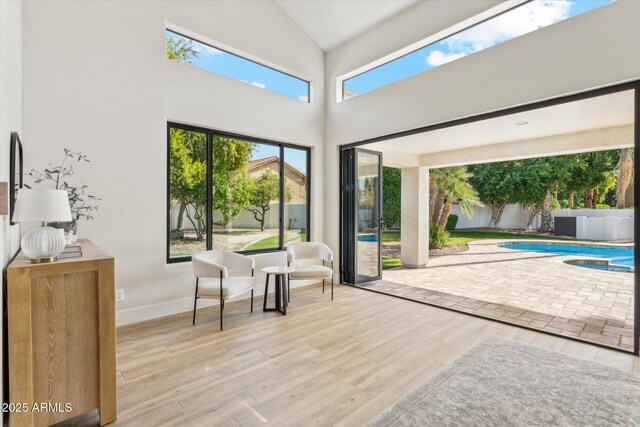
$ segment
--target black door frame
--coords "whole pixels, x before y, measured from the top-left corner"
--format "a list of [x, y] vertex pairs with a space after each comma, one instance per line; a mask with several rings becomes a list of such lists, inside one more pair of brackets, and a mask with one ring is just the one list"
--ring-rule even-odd
[[[630, 90], [634, 91], [634, 218], [634, 266], [640, 266], [640, 252], [637, 247], [637, 243], [640, 238], [640, 217], [635, 205], [640, 199], [640, 178], [637, 172], [640, 159], [640, 79], [630, 82], [622, 83], [585, 91], [570, 95], [561, 96], [545, 100], [499, 110], [412, 129], [367, 139], [339, 146], [340, 153], [345, 149], [358, 147], [374, 143], [427, 132], [514, 114], [601, 96]], [[636, 268], [634, 274], [634, 339], [633, 352], [619, 348], [575, 337], [566, 336], [543, 330], [504, 321], [486, 316], [464, 312], [456, 309], [394, 295], [386, 294], [391, 296], [436, 307], [531, 330], [622, 352], [640, 355], [640, 276]], [[358, 288], [373, 292], [384, 293], [368, 288], [360, 287]], [[341, 198], [340, 209], [340, 219], [342, 222], [342, 213], [343, 207]], [[342, 250], [342, 223], [341, 221], [340, 249]], [[343, 283], [352, 286], [359, 287], [348, 283]], [[343, 157], [339, 156], [341, 163]], [[341, 264], [340, 269], [344, 269]]]
[[[376, 151], [355, 147], [351, 147], [340, 151], [340, 231], [340, 282], [349, 284], [358, 285], [382, 278], [382, 207], [383, 153]], [[360, 153], [370, 154], [379, 157], [378, 170], [378, 180], [376, 186], [377, 196], [375, 209], [378, 217], [373, 220], [377, 222], [378, 264], [378, 277], [367, 277], [364, 281], [358, 273], [358, 247], [357, 243], [358, 231], [358, 215], [357, 202], [358, 180], [358, 161]], [[353, 266], [349, 269], [343, 269], [345, 264]], [[345, 235], [351, 236], [351, 239], [341, 238]]]

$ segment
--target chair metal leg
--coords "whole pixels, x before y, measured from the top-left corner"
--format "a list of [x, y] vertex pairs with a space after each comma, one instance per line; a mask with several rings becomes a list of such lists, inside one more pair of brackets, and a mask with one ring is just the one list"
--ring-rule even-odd
[[253, 305], [254, 295], [254, 291], [252, 288], [251, 293], [251, 311], [250, 311], [252, 314], [253, 310]]
[[197, 307], [198, 291], [199, 278], [196, 278], [196, 288], [194, 298], [194, 307], [193, 316], [192, 325], [195, 325], [196, 311]]
[[322, 292], [325, 293], [325, 281], [323, 278], [322, 283]]
[[220, 330], [223, 330], [223, 298], [221, 294], [220, 299]]
[[223, 296], [222, 271], [220, 274], [220, 294], [219, 292], [220, 300], [220, 330], [223, 330], [223, 313], [224, 301]]
[[[286, 275], [287, 283], [287, 296], [288, 300], [286, 301], [290, 302], [290, 274], [288, 274]], [[287, 267], [290, 267], [290, 262], [291, 261], [287, 260]]]
[[331, 264], [331, 272], [332, 270], [331, 279], [331, 299], [333, 302], [334, 296], [334, 263], [332, 259]]

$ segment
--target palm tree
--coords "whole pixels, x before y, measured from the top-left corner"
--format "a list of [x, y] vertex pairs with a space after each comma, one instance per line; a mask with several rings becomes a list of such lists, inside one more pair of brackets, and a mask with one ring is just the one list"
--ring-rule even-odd
[[431, 213], [430, 220], [430, 224], [436, 224], [440, 217], [445, 200], [446, 196], [444, 189], [439, 186], [437, 188], [435, 200], [433, 209]]
[[616, 194], [616, 207], [619, 209], [625, 209], [625, 196], [630, 184], [633, 179], [633, 153], [631, 148], [625, 148], [620, 150], [619, 155], [619, 159], [615, 171], [617, 181]]
[[474, 175], [468, 172], [466, 167], [462, 166], [439, 169], [435, 177], [437, 188], [437, 194], [432, 218], [432, 224], [436, 224], [441, 230], [445, 229], [447, 220], [453, 204], [458, 203], [463, 213], [470, 217], [473, 215], [473, 206], [482, 206], [477, 193], [469, 182], [469, 179]]
[[429, 172], [429, 217], [431, 218], [433, 215], [436, 197], [437, 187], [437, 182], [436, 178], [438, 169], [430, 169]]
[[449, 168], [442, 168], [438, 169], [433, 169], [429, 171], [430, 176], [429, 189], [429, 213], [430, 225], [436, 223], [440, 217], [440, 216], [446, 195], [441, 184], [446, 181]]
[[551, 192], [547, 191], [544, 199], [542, 203], [541, 212], [541, 223], [539, 231], [543, 233], [550, 233], [554, 231], [553, 219], [552, 214], [552, 201]]

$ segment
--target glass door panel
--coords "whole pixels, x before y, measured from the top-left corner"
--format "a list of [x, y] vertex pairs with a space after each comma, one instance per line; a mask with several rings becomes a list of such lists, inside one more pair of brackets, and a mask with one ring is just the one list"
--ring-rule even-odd
[[382, 195], [381, 188], [381, 154], [366, 150], [356, 149], [356, 179], [355, 183], [356, 191], [355, 197], [356, 205], [356, 283], [362, 283], [381, 278], [381, 199]]

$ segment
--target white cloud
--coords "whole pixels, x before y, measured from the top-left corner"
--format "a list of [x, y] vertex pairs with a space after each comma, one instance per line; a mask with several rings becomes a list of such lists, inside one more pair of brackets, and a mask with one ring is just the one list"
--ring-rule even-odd
[[250, 83], [251, 85], [262, 88], [266, 88], [266, 84], [261, 82], [254, 81]]
[[426, 61], [430, 66], [435, 67], [452, 61], [458, 59], [467, 55], [466, 53], [450, 53], [448, 54], [438, 50], [435, 50], [430, 53], [426, 59]]
[[573, 3], [567, 0], [535, 0], [533, 1], [459, 33], [442, 42], [448, 46], [445, 52], [437, 51], [432, 51], [426, 59], [427, 63], [433, 66], [440, 65], [471, 53], [479, 51], [508, 40], [547, 26], [567, 18]]
[[197, 52], [198, 52], [201, 57], [212, 57], [216, 55], [224, 54], [225, 52], [222, 51], [206, 45], [198, 43], [194, 43], [193, 45], [193, 49]]
[[308, 102], [308, 96], [306, 95], [300, 95], [302, 96], [298, 96], [297, 99], [305, 102]]

